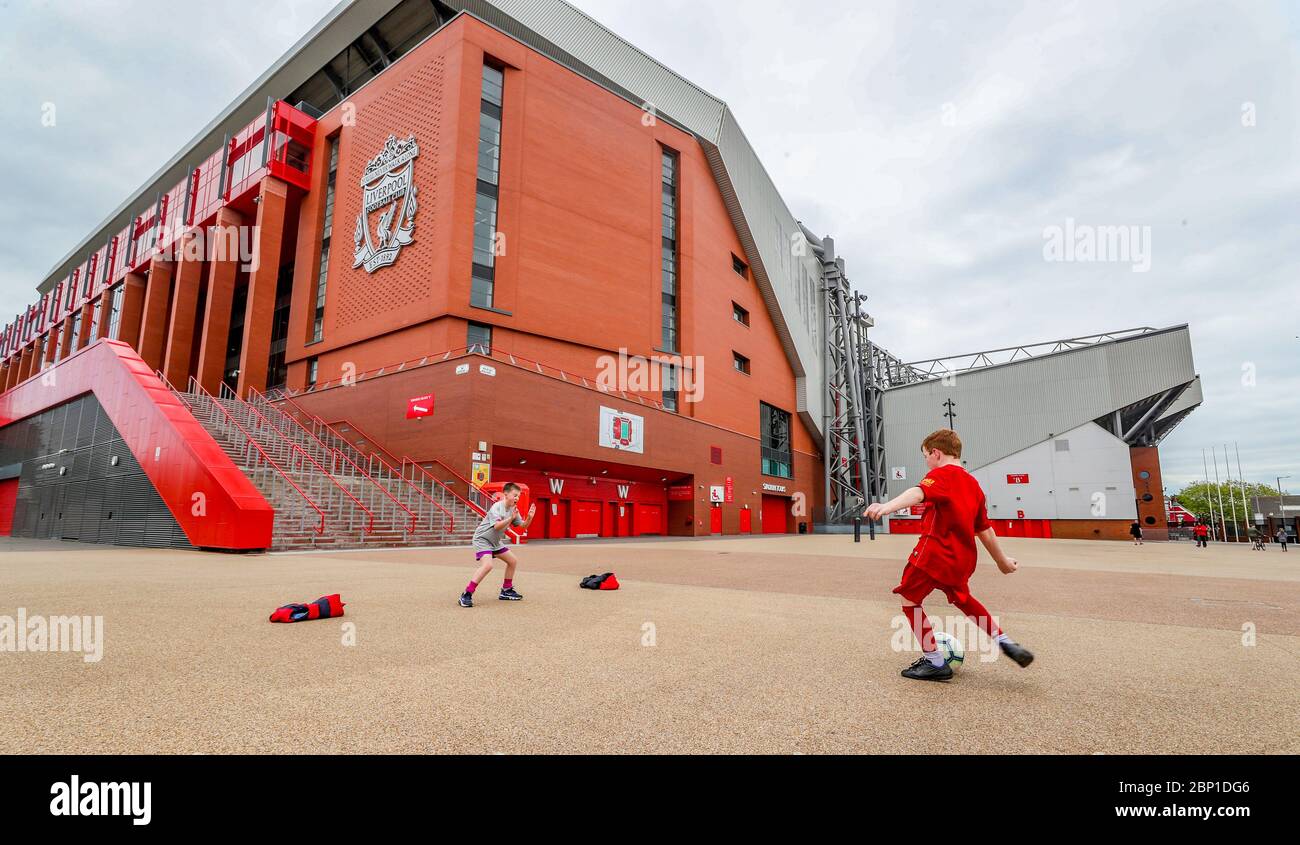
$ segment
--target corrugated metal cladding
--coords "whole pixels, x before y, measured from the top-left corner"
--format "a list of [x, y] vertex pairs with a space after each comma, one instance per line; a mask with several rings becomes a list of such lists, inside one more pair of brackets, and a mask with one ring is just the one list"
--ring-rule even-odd
[[65, 539], [130, 546], [192, 548], [186, 536], [92, 393], [0, 429], [0, 466], [22, 463], [12, 534], [16, 537]]
[[906, 480], [888, 484], [892, 494], [916, 483], [926, 473], [919, 447], [926, 434], [947, 425], [945, 401], [954, 401], [955, 428], [963, 440], [963, 461], [971, 471], [1123, 407], [1196, 378], [1188, 329], [1184, 326], [959, 374], [947, 384], [940, 378], [891, 389], [883, 394], [887, 467], [906, 467]]
[[823, 357], [818, 337], [822, 323], [821, 266], [803, 240], [801, 230], [726, 104], [677, 74], [562, 0], [455, 0], [447, 5], [470, 13], [582, 75], [637, 104], [652, 103], [657, 114], [695, 134], [706, 152], [759, 286], [798, 380], [797, 410], [814, 431], [821, 432], [824, 397]]

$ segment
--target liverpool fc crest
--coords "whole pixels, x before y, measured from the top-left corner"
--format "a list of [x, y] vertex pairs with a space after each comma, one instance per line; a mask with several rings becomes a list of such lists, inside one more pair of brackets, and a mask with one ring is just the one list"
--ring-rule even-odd
[[[413, 134], [402, 142], [390, 135], [383, 149], [367, 165], [361, 179], [363, 194], [362, 209], [356, 221], [354, 267], [363, 267], [368, 274], [394, 263], [402, 247], [412, 242], [418, 190], [413, 181], [413, 162], [420, 152]], [[371, 214], [379, 211], [373, 231], [371, 225]]]

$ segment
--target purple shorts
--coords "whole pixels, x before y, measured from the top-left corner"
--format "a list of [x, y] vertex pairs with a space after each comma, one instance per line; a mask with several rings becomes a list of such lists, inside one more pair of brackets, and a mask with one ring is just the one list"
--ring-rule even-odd
[[494, 550], [484, 550], [476, 551], [475, 557], [476, 561], [487, 555], [491, 555], [495, 558], [497, 556], [505, 553], [509, 550], [508, 547], [504, 547]]

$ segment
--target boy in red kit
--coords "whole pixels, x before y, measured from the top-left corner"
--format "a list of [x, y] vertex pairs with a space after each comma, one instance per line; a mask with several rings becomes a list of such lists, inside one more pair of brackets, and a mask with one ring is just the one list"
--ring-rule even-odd
[[875, 520], [903, 508], [926, 503], [921, 525], [921, 536], [904, 569], [900, 585], [892, 591], [904, 598], [903, 610], [925, 655], [901, 673], [906, 678], [922, 680], [949, 680], [953, 674], [938, 648], [930, 624], [921, 605], [932, 590], [941, 590], [950, 602], [996, 640], [1001, 650], [1023, 668], [1032, 662], [1033, 654], [1003, 635], [986, 608], [969, 593], [968, 582], [976, 567], [976, 536], [1004, 574], [1016, 572], [1018, 562], [1003, 553], [987, 516], [985, 497], [977, 481], [960, 465], [962, 444], [956, 432], [942, 428], [928, 436], [921, 445], [930, 472], [920, 482], [889, 502], [870, 504], [864, 515]]

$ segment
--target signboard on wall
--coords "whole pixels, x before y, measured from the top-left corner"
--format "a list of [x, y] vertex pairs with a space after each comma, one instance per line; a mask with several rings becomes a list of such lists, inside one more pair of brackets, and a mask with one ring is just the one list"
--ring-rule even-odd
[[644, 419], [640, 416], [607, 407], [601, 405], [599, 423], [599, 446], [639, 454], [644, 452]]
[[409, 399], [406, 413], [406, 419], [417, 419], [423, 417], [432, 415], [434, 410], [434, 394], [427, 394], [422, 396], [416, 397]]
[[727, 476], [724, 480], [724, 501], [728, 503], [734, 502], [734, 488], [733, 477]]
[[901, 466], [899, 467], [892, 467], [890, 471], [890, 479], [896, 481], [901, 481], [906, 480], [906, 468]]
[[491, 469], [490, 464], [483, 462], [472, 462], [470, 481], [477, 487], [481, 487], [490, 482], [491, 478]]
[[710, 503], [722, 503], [724, 500], [725, 494], [723, 485], [710, 485]]
[[688, 484], [670, 486], [668, 490], [668, 499], [671, 501], [691, 501], [693, 494], [692, 486]]
[[927, 505], [923, 502], [907, 508], [903, 508], [895, 512], [891, 518], [914, 519], [918, 519], [923, 516]]
[[1030, 479], [1029, 474], [1026, 473], [1022, 474], [1007, 474], [1006, 479], [1008, 484], [1026, 484], [1030, 483]]

